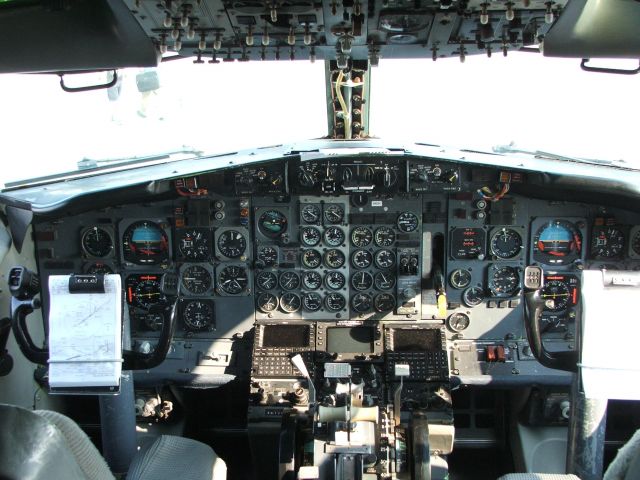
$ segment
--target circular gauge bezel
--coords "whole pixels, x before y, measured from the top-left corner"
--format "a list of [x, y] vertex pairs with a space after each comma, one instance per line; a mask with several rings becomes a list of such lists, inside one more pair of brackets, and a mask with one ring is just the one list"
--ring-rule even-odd
[[329, 249], [324, 253], [323, 258], [324, 265], [328, 268], [332, 269], [336, 269], [340, 268], [344, 266], [346, 261], [346, 257], [342, 251], [337, 249]]
[[279, 304], [279, 308], [284, 312], [290, 314], [299, 311], [302, 305], [302, 301], [299, 295], [295, 293], [291, 292], [287, 292], [280, 296]]
[[[554, 304], [553, 308], [551, 308], [545, 304], [544, 310], [550, 312], [560, 312], [566, 310], [569, 306], [571, 298], [570, 288], [563, 280], [546, 280], [544, 285], [540, 292], [540, 297], [544, 300], [554, 300], [555, 303], [558, 296], [565, 297], [562, 301]], [[564, 292], [561, 293], [550, 292], [555, 287]]]
[[[360, 291], [364, 291], [369, 290], [373, 286], [374, 280], [373, 276], [369, 272], [363, 271], [358, 271], [352, 275], [350, 284], [353, 289]], [[362, 279], [359, 282], [358, 279]]]
[[[311, 226], [307, 226], [302, 228], [300, 232], [300, 240], [303, 245], [311, 247], [318, 245], [322, 239], [322, 235], [319, 229]], [[311, 240], [309, 240], [308, 234], [312, 234]]]
[[257, 260], [261, 262], [264, 266], [268, 267], [275, 266], [278, 262], [278, 251], [275, 247], [269, 246], [260, 246], [258, 250], [257, 256]]
[[[581, 258], [582, 252], [582, 243], [583, 237], [581, 232], [575, 224], [568, 220], [557, 219], [547, 221], [538, 227], [533, 239], [533, 259], [543, 264], [556, 266], [569, 264]], [[558, 245], [547, 248], [543, 240], [539, 239], [545, 231], [551, 228], [562, 228], [569, 234], [570, 238], [568, 248], [560, 250]], [[557, 244], [561, 240], [553, 240]]]
[[[625, 245], [625, 234], [621, 228], [616, 226], [604, 226], [602, 227], [595, 227], [592, 233], [591, 250], [592, 257], [601, 259], [618, 258], [621, 256], [624, 251]], [[602, 238], [600, 234], [604, 235], [605, 241], [603, 245], [597, 241]]]
[[[228, 258], [234, 259], [242, 257], [246, 251], [247, 245], [247, 238], [243, 233], [235, 229], [227, 229], [220, 233], [217, 239], [217, 247], [220, 254]], [[237, 242], [238, 246], [229, 246], [229, 242]], [[236, 238], [229, 238], [234, 236]]]
[[393, 229], [387, 226], [383, 226], [376, 229], [374, 233], [374, 242], [376, 246], [381, 247], [389, 247], [393, 245], [396, 239], [396, 235]]
[[450, 273], [449, 282], [452, 287], [456, 289], [462, 290], [469, 286], [472, 280], [472, 275], [470, 271], [462, 268], [459, 268]]
[[[324, 280], [326, 287], [332, 290], [338, 290], [343, 289], [346, 283], [346, 279], [344, 275], [340, 272], [336, 271], [327, 271]], [[338, 279], [338, 283], [332, 283], [333, 279]]]
[[[515, 229], [503, 227], [492, 233], [489, 244], [490, 251], [493, 256], [500, 259], [512, 259], [518, 257], [521, 253], [523, 249], [523, 240], [521, 234]], [[505, 235], [515, 240], [512, 246], [508, 246], [506, 242], [499, 243], [502, 237], [504, 240]]]
[[300, 284], [300, 277], [295, 271], [289, 270], [288, 271], [284, 271], [280, 274], [278, 279], [278, 283], [283, 290], [290, 291], [294, 290], [299, 288]]
[[[450, 315], [447, 319], [447, 325], [452, 331], [457, 332], [461, 332], [465, 330], [469, 327], [470, 323], [470, 318], [467, 314], [460, 312], [455, 312]], [[462, 321], [462, 325], [458, 322]]]
[[[382, 271], [376, 273], [374, 277], [374, 284], [377, 290], [386, 291], [390, 290], [394, 288], [396, 284], [396, 276], [392, 272], [386, 271]], [[388, 276], [391, 281], [388, 287], [383, 287], [383, 280], [380, 278], [386, 276]]]
[[[205, 293], [211, 289], [213, 282], [212, 274], [207, 268], [201, 265], [189, 265], [182, 269], [180, 277], [182, 285], [190, 294], [201, 295]], [[185, 276], [189, 274], [189, 278]]]
[[365, 269], [371, 266], [373, 262], [373, 258], [372, 254], [368, 251], [363, 249], [360, 249], [353, 252], [351, 256], [351, 264], [354, 268], [359, 269]]
[[[238, 265], [227, 265], [220, 270], [217, 276], [217, 287], [223, 292], [230, 295], [237, 295], [241, 294], [247, 290], [249, 283], [248, 273], [245, 267]], [[238, 279], [242, 274], [246, 275], [244, 279], [238, 280]], [[226, 282], [235, 282], [235, 286], [231, 287], [232, 284]], [[224, 279], [226, 275], [230, 275], [230, 278]]]
[[[485, 294], [484, 290], [480, 287], [476, 286], [471, 286], [465, 290], [462, 294], [462, 300], [465, 305], [472, 308], [481, 304], [484, 300]], [[471, 295], [477, 292], [480, 292], [480, 295], [477, 297], [472, 297]]]
[[[315, 204], [306, 204], [302, 206], [300, 213], [302, 220], [307, 224], [317, 224], [320, 222], [322, 214], [321, 211], [320, 206]], [[315, 214], [315, 218], [309, 215], [310, 212], [314, 212], [312, 213]]]
[[[267, 238], [276, 239], [286, 232], [288, 227], [288, 218], [284, 213], [276, 209], [270, 209], [262, 212], [258, 220], [258, 231]], [[273, 220], [278, 219], [277, 223], [272, 222], [266, 223], [269, 218]], [[273, 226], [277, 226], [278, 230], [273, 230]]]
[[[346, 306], [346, 301], [345, 297], [341, 294], [336, 292], [330, 292], [324, 299], [325, 308], [332, 312], [337, 312], [343, 310]], [[334, 300], [340, 303], [338, 304], [333, 304]]]
[[[114, 241], [113, 236], [110, 231], [102, 227], [96, 226], [85, 228], [81, 235], [81, 245], [82, 249], [88, 257], [99, 258], [105, 258], [114, 252]], [[94, 241], [92, 238], [93, 236], [98, 236]], [[98, 238], [102, 235], [102, 239]]]
[[419, 226], [419, 220], [418, 216], [411, 212], [402, 212], [397, 218], [396, 224], [398, 229], [402, 232], [406, 233], [410, 233], [416, 231]]
[[335, 225], [343, 223], [345, 212], [343, 205], [334, 203], [324, 205], [323, 218], [329, 224]]
[[[148, 311], [152, 306], [166, 302], [166, 296], [161, 292], [160, 281], [157, 279], [143, 279], [141, 278], [135, 286], [133, 290], [134, 294], [133, 301], [134, 305]], [[143, 300], [142, 296], [148, 296], [149, 300]], [[140, 293], [144, 288], [146, 293]], [[150, 295], [153, 295], [153, 300], [151, 299]]]
[[278, 297], [274, 294], [269, 292], [262, 292], [256, 300], [256, 305], [259, 310], [265, 314], [269, 314], [273, 312], [278, 309], [279, 305], [279, 301]]
[[351, 299], [351, 306], [354, 311], [360, 313], [365, 313], [369, 312], [372, 308], [373, 304], [373, 300], [370, 294], [360, 292], [354, 295]]
[[264, 290], [271, 290], [275, 289], [278, 285], [278, 278], [275, 273], [268, 271], [261, 271], [256, 277], [256, 284], [259, 289]]
[[[213, 328], [214, 311], [213, 306], [208, 302], [200, 300], [190, 300], [183, 308], [182, 318], [185, 325], [188, 329], [198, 331], [209, 329]], [[205, 310], [205, 318], [202, 320], [196, 317], [204, 315], [202, 311], [198, 312], [199, 311], [194, 312], [191, 310], [196, 309]], [[197, 315], [194, 320], [193, 315]]]
[[301, 257], [301, 261], [302, 265], [306, 268], [314, 269], [319, 267], [322, 263], [322, 255], [317, 250], [313, 249], [307, 249], [302, 251]]
[[329, 246], [336, 247], [343, 245], [346, 239], [344, 231], [340, 228], [336, 226], [333, 226], [328, 228], [324, 231], [323, 238], [325, 244]]
[[[122, 253], [125, 261], [138, 265], [156, 265], [165, 262], [169, 259], [169, 241], [168, 236], [164, 229], [158, 224], [154, 222], [146, 220], [142, 220], [131, 223], [124, 231], [122, 239]], [[137, 229], [145, 229], [154, 231], [158, 236], [159, 240], [150, 241], [148, 240], [134, 240], [133, 237]], [[146, 256], [139, 256], [142, 254]]]
[[[492, 295], [498, 297], [504, 297], [513, 296], [519, 290], [521, 279], [520, 273], [518, 267], [510, 266], [501, 266], [490, 269], [489, 284], [489, 289]], [[507, 286], [499, 285], [498, 282], [502, 282], [505, 280], [509, 280], [509, 284]], [[515, 280], [509, 278], [513, 276]]]
[[181, 230], [178, 234], [178, 252], [183, 258], [192, 261], [205, 261], [209, 259], [210, 255], [210, 231], [196, 228]]
[[[373, 307], [377, 312], [382, 313], [387, 313], [393, 311], [396, 305], [396, 301], [395, 296], [389, 293], [380, 293], [374, 296], [373, 303]], [[388, 302], [389, 308], [384, 308], [381, 305], [382, 302]]]
[[[302, 295], [302, 304], [305, 311], [311, 312], [315, 312], [319, 311], [322, 307], [323, 303], [322, 297], [318, 293], [314, 292], [307, 292]], [[310, 308], [308, 301], [313, 298], [317, 303], [317, 308]]]
[[[389, 269], [393, 267], [396, 263], [396, 256], [394, 252], [388, 249], [383, 249], [377, 251], [374, 256], [374, 262], [376, 267], [383, 270]], [[380, 258], [384, 255], [388, 255], [390, 259], [389, 263], [382, 263]]]
[[[316, 290], [321, 287], [323, 282], [322, 277], [319, 272], [313, 271], [308, 271], [303, 273], [301, 281], [302, 281], [303, 288], [310, 290]], [[313, 283], [309, 283], [309, 278], [313, 278]]]
[[113, 274], [114, 270], [112, 266], [105, 263], [99, 262], [95, 262], [90, 264], [86, 267], [85, 273], [90, 274], [100, 274], [104, 275], [109, 274]]
[[354, 228], [351, 232], [351, 242], [355, 247], [362, 248], [366, 247], [371, 244], [373, 238], [373, 234], [370, 229], [366, 227], [361, 226]]

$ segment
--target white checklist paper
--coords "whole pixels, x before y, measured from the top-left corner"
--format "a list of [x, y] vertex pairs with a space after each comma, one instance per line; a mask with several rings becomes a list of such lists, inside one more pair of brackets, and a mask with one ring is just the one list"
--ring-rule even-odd
[[69, 275], [55, 275], [49, 277], [49, 370], [49, 384], [51, 389], [77, 388], [119, 387], [122, 365], [122, 302], [121, 279], [119, 275], [104, 275], [104, 293], [69, 293]]

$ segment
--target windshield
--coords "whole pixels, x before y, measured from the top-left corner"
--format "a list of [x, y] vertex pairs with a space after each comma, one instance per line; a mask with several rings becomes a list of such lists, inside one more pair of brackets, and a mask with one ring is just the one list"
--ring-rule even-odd
[[[192, 63], [192, 58], [162, 63], [157, 69], [122, 69], [117, 88], [79, 93], [65, 93], [60, 87], [58, 77], [51, 75], [2, 75], [3, 113], [0, 117], [4, 158], [1, 183], [164, 155], [183, 156], [229, 152], [326, 136], [328, 132], [324, 65], [322, 61], [222, 62], [216, 65]], [[640, 167], [635, 150], [635, 124], [626, 112], [636, 112], [640, 104], [636, 90], [638, 77], [582, 72], [576, 59], [550, 59], [534, 53], [515, 53], [505, 57], [468, 56], [463, 64], [457, 59], [381, 60], [379, 67], [372, 69], [370, 99], [370, 135], [383, 139], [418, 142], [489, 151], [498, 146], [600, 160], [624, 160], [627, 167]], [[108, 75], [102, 72], [92, 81], [104, 83]], [[76, 84], [85, 81], [66, 76], [65, 81]]]

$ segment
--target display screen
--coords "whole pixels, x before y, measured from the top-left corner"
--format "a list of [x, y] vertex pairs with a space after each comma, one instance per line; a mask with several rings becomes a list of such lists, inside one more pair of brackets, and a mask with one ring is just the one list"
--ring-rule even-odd
[[431, 352], [441, 350], [441, 334], [439, 329], [393, 329], [393, 350], [397, 352]]
[[309, 347], [309, 339], [310, 327], [307, 325], [268, 325], [263, 327], [262, 336], [262, 347]]
[[326, 338], [328, 351], [334, 353], [373, 353], [373, 348], [374, 332], [373, 328], [360, 326], [361, 327], [336, 327], [327, 329]]

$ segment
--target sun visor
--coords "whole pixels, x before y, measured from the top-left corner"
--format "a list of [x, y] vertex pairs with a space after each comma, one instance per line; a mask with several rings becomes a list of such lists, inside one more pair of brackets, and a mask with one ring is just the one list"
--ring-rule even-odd
[[543, 55], [550, 57], [587, 58], [640, 58], [640, 3], [635, 0], [570, 0], [563, 12], [544, 39], [543, 46]]
[[0, 4], [0, 73], [26, 73], [95, 70], [131, 67], [149, 67], [157, 65], [159, 58], [153, 43], [136, 21], [124, 2], [117, 0], [69, 0], [58, 2], [32, 2], [20, 0], [9, 0]]

